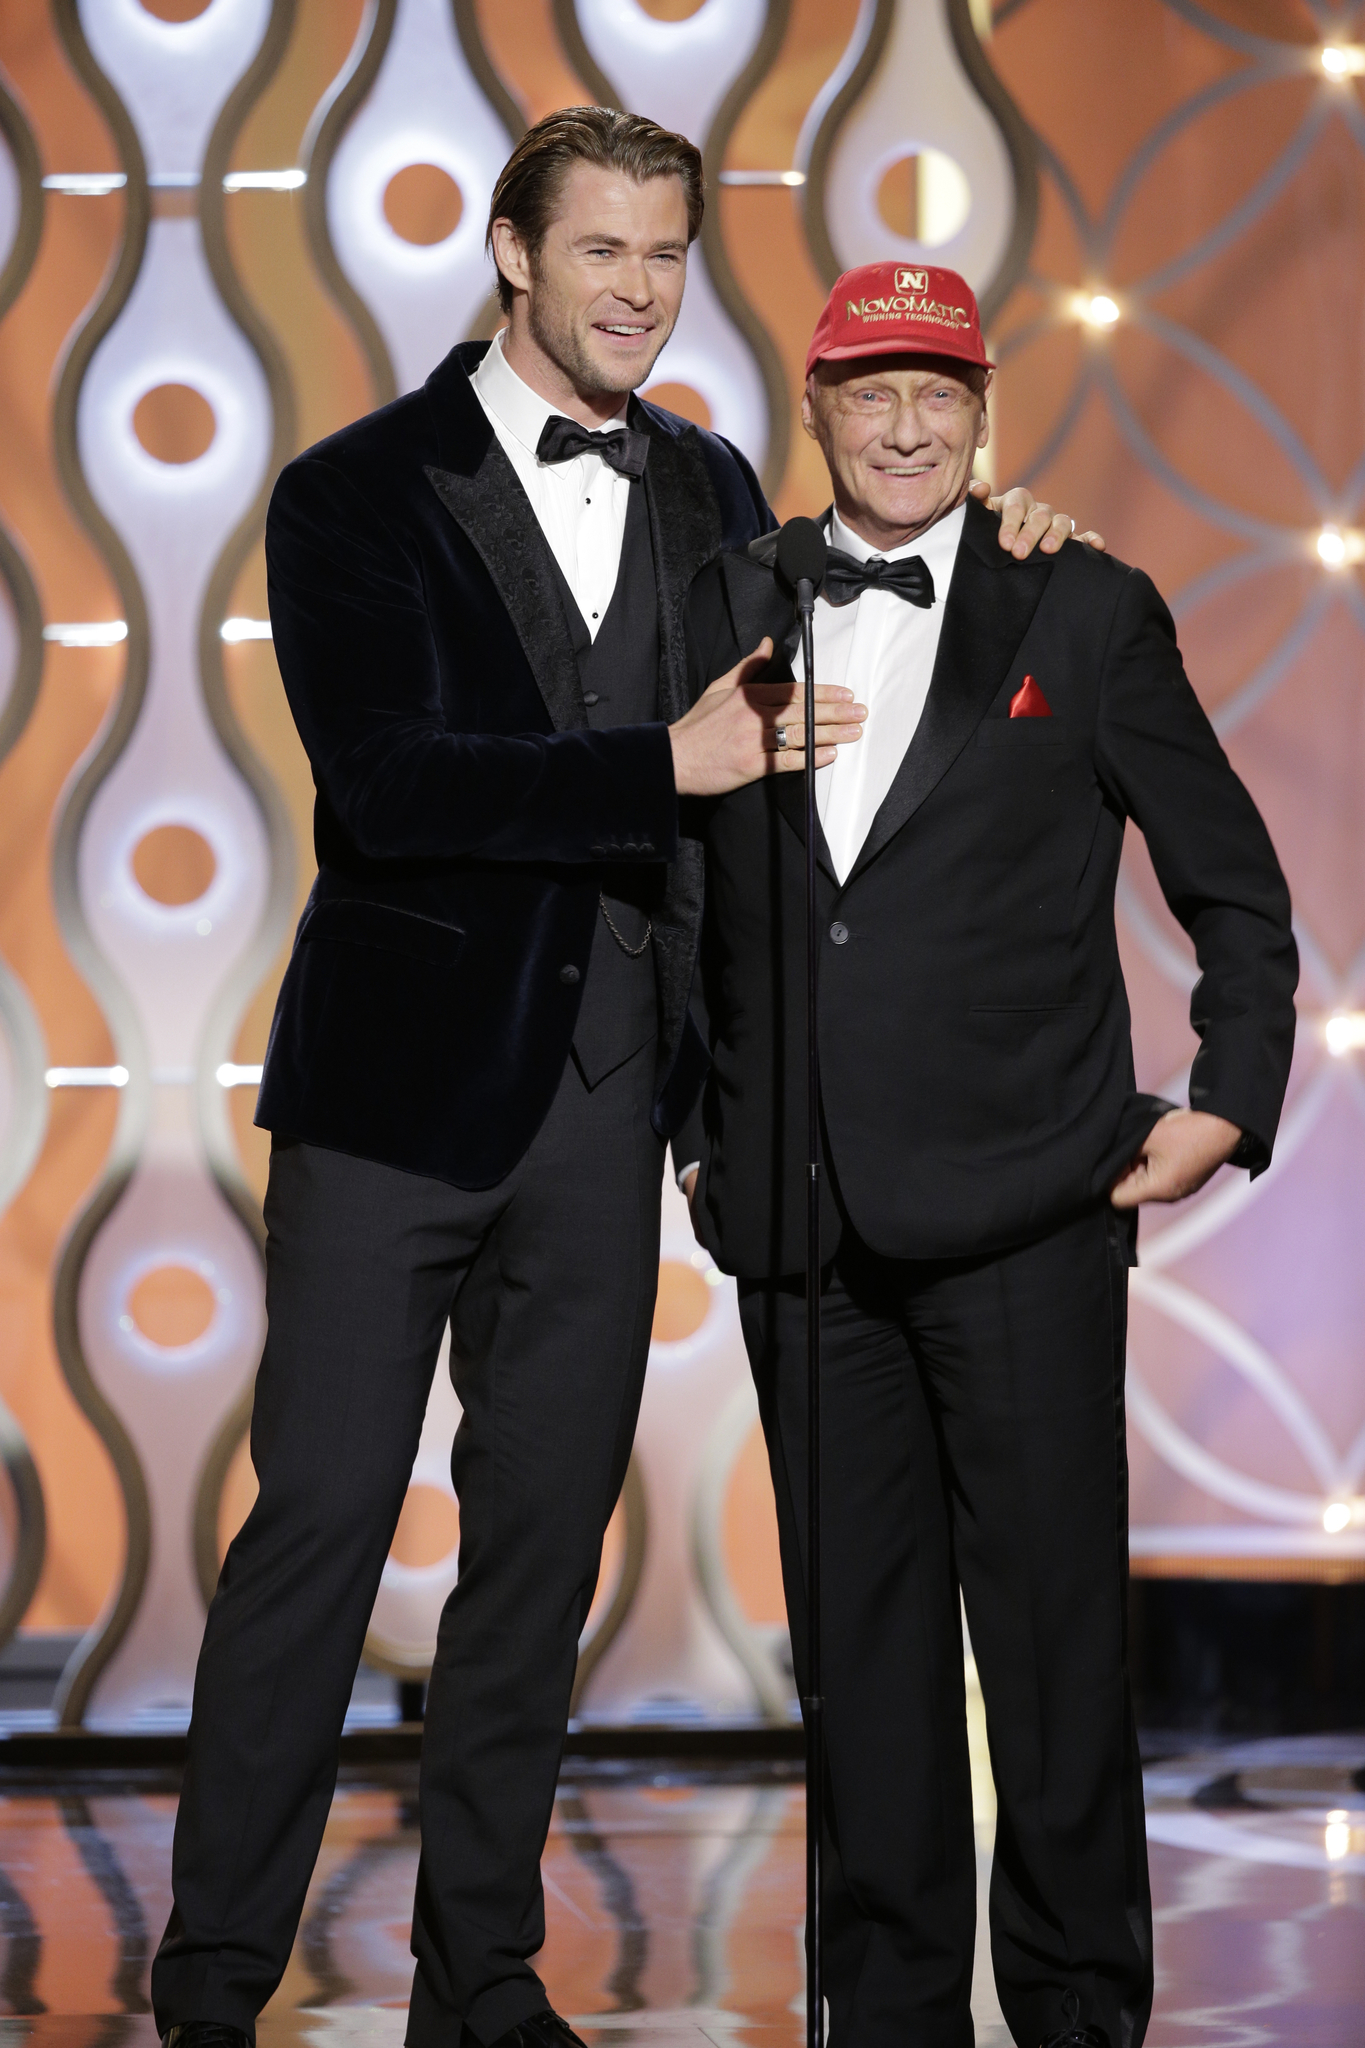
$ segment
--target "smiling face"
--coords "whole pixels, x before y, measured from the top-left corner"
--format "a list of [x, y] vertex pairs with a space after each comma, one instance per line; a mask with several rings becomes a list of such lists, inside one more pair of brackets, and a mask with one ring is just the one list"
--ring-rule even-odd
[[914, 355], [888, 355], [819, 362], [808, 381], [803, 403], [803, 424], [822, 449], [832, 479], [836, 509], [847, 525], [880, 552], [906, 544], [960, 504], [967, 494], [976, 450], [987, 444], [989, 429], [985, 406], [992, 373], [954, 359]]
[[491, 235], [498, 267], [515, 291], [505, 349], [508, 363], [533, 388], [572, 417], [593, 425], [618, 413], [623, 399], [647, 378], [678, 317], [686, 275], [688, 216], [682, 180], [674, 175], [638, 181], [624, 173], [579, 161], [569, 169], [541, 247], [528, 251], [508, 220], [495, 221]]

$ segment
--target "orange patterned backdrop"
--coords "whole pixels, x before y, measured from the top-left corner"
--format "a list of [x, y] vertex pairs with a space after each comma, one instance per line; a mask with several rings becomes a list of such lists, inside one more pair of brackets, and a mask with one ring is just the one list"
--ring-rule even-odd
[[[1292, 1102], [1322, 1097], [1275, 1187], [1155, 1270], [1214, 1317], [1139, 1295], [1134, 1322], [1148, 1391], [1224, 1466], [1265, 1487], [1319, 1491], [1299, 1439], [1275, 1448], [1223, 1325], [1246, 1327], [1338, 1450], [1361, 1431], [1360, 1095], [1352, 1058], [1331, 1064], [1321, 1020], [1363, 1006], [1357, 968], [1365, 935], [1359, 515], [1365, 453], [1365, 121], [1358, 74], [1324, 71], [1323, 44], [1356, 48], [1359, 9], [1287, 0], [1000, 0], [972, 10], [989, 60], [1034, 134], [1037, 223], [1024, 273], [992, 323], [1000, 360], [992, 466], [1000, 481], [1026, 480], [1151, 572], [1177, 606], [1192, 676], [1265, 811], [1289, 869], [1306, 934], [1305, 1025]], [[52, 1275], [63, 1237], [107, 1159], [117, 1107], [108, 1090], [54, 1091], [41, 1156], [0, 1222], [0, 1390], [31, 1445], [46, 1499], [49, 1542], [26, 1627], [69, 1630], [89, 1624], [118, 1576], [123, 1508], [108, 1456], [61, 1375], [52, 1337]], [[69, 339], [118, 249], [126, 197], [47, 193], [34, 268], [0, 325], [0, 515], [29, 560], [46, 620], [109, 620], [121, 600], [59, 481], [51, 430], [52, 389]], [[116, 1057], [105, 1020], [59, 933], [50, 881], [51, 819], [120, 688], [123, 650], [48, 645], [33, 715], [0, 770], [0, 950], [37, 1009], [53, 1066], [102, 1067]], [[246, 293], [283, 348], [296, 399], [293, 445], [305, 446], [375, 403], [371, 367], [310, 253], [302, 192], [243, 190], [224, 205], [231, 252]], [[732, 184], [712, 194], [736, 283], [777, 344], [791, 408], [790, 446], [772, 498], [781, 517], [823, 504], [822, 467], [796, 421], [804, 346], [825, 291], [795, 190]], [[69, 63], [45, 0], [6, 0], [0, 15], [0, 72], [31, 124], [45, 172], [117, 169], [106, 119]], [[870, 11], [855, 0], [791, 0], [773, 65], [739, 116], [724, 161], [734, 171], [790, 167], [807, 113]], [[363, 0], [299, 0], [284, 58], [235, 142], [234, 169], [294, 164], [310, 117], [362, 27]], [[1132, 848], [1122, 937], [1136, 1014], [1140, 1085], [1170, 1088], [1189, 1058], [1187, 950]], [[224, 648], [228, 688], [239, 725], [285, 796], [295, 842], [297, 903], [310, 883], [310, 784], [267, 640]], [[590, 95], [567, 58], [550, 0], [480, 0], [474, 10], [487, 54], [525, 120]], [[757, 1441], [745, 1449], [726, 1536], [756, 1620], [781, 1616]], [[1135, 1435], [1138, 1492], [1152, 1526], [1254, 1522], [1254, 1509], [1211, 1494]], [[194, 893], [194, 843], [169, 837], [143, 884], [171, 900]], [[260, 1062], [285, 947], [245, 1013], [233, 1059]], [[247, 1181], [260, 1197], [268, 1141], [250, 1125], [251, 1090], [235, 1090], [230, 1113]], [[418, 241], [440, 232], [441, 193], [415, 180], [392, 198]], [[175, 1335], [198, 1312], [189, 1282], [144, 1303], [148, 1323]], [[260, 545], [243, 566], [227, 610], [265, 617]], [[146, 422], [172, 454], [196, 429], [189, 410]], [[913, 189], [888, 177], [881, 205], [901, 233]], [[1317, 548], [1324, 528], [1342, 533], [1345, 560], [1328, 566]], [[687, 19], [690, 0], [644, 0], [654, 18]], [[195, 16], [194, 0], [156, 0], [163, 19]], [[240, 1471], [225, 1496], [229, 1521], [247, 1496]], [[1150, 1568], [1207, 1569], [1194, 1553]], [[1102, 294], [1119, 317], [1092, 324]]]

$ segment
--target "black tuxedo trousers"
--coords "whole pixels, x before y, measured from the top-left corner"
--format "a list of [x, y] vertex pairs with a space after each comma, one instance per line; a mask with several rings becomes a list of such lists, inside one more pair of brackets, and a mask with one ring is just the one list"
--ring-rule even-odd
[[[847, 2048], [970, 2048], [976, 1876], [959, 1583], [983, 1691], [999, 1806], [991, 1887], [991, 1944], [1001, 2005], [1015, 2040], [1029, 2048], [1065, 2026], [1067, 1993], [1116, 2048], [1140, 2044], [1152, 1997], [1151, 1934], [1141, 1779], [1125, 1666], [1127, 1477], [1123, 1398], [1128, 1233], [1105, 1203], [1010, 1252], [976, 1258], [894, 1261], [869, 1250], [847, 1219], [822, 1299], [822, 1613], [827, 1766], [826, 1979], [833, 2041]], [[741, 1282], [741, 1312], [768, 1442], [798, 1677], [805, 1692], [807, 1374], [803, 1282]]]
[[[256, 1119], [276, 1135], [267, 1208], [269, 1328], [251, 1434], [260, 1498], [228, 1556], [205, 1630], [174, 1858], [175, 1909], [152, 1975], [159, 2024], [214, 2019], [248, 2031], [285, 1968], [331, 1797], [342, 1718], [415, 1454], [442, 1329], [450, 1316], [463, 1417], [451, 1463], [461, 1509], [460, 1581], [441, 1622], [424, 1738], [421, 1867], [413, 1937], [418, 1961], [408, 2038], [415, 2048], [494, 2038], [547, 2003], [529, 1960], [544, 1939], [539, 1873], [584, 1617], [634, 1429], [656, 1289], [662, 1143], [694, 1093], [705, 1055], [687, 1016], [701, 906], [701, 847], [680, 842], [667, 724], [688, 708], [683, 598], [699, 566], [772, 523], [753, 472], [729, 444], [637, 399], [629, 421], [650, 443], [646, 475], [634, 485], [617, 595], [591, 643], [532, 509], [469, 380], [487, 344], [462, 344], [415, 390], [296, 459], [276, 483], [265, 541], [276, 655], [315, 780], [317, 877], [278, 1001]], [[635, 953], [627, 960], [603, 922], [604, 898]]]
[[602, 1539], [626, 1471], [643, 1382], [657, 1282], [662, 1143], [649, 1124], [655, 1069], [652, 1041], [590, 1092], [570, 1060], [549, 1115], [521, 1163], [494, 1189], [478, 1192], [299, 1142], [275, 1140], [266, 1206], [268, 1338], [258, 1378], [250, 1444], [260, 1496], [227, 1555], [196, 1674], [189, 1758], [174, 1838], [174, 1911], [152, 1973], [158, 2027], [201, 2018], [253, 2031], [288, 1962], [335, 1786], [339, 1737], [379, 1581], [409, 1481], [446, 1316], [452, 1321], [452, 1375], [464, 1411], [451, 1462], [461, 1509], [460, 1578], [443, 1614], [429, 1689], [421, 1774], [421, 1853], [413, 1935], [417, 1964], [406, 2039], [412, 2048], [455, 2048], [462, 2020], [486, 2044], [549, 2002], [529, 1960], [545, 1940], [539, 1861], [548, 1831], [581, 1633], [597, 1579]]

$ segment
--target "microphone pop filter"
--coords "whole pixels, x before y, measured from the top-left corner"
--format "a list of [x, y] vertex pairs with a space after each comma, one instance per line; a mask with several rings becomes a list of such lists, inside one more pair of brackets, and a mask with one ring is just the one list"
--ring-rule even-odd
[[807, 517], [794, 517], [783, 525], [777, 537], [776, 566], [783, 581], [794, 590], [800, 581], [808, 581], [817, 593], [825, 575], [828, 547], [823, 528], [814, 520]]

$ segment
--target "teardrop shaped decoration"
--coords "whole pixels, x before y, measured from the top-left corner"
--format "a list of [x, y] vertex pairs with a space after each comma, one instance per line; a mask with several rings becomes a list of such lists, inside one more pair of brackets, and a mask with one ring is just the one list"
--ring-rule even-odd
[[844, 58], [812, 105], [798, 143], [797, 164], [807, 174], [802, 201], [811, 254], [828, 283], [857, 264], [891, 260], [942, 265], [962, 273], [976, 292], [987, 323], [1019, 278], [1031, 247], [1037, 215], [1037, 169], [1031, 132], [991, 68], [978, 36], [970, 0], [921, 0], [912, 7], [893, 0], [865, 0]]
[[709, 426], [743, 449], [771, 493], [785, 469], [789, 430], [788, 398], [779, 355], [756, 311], [741, 293], [724, 248], [719, 201], [719, 173], [733, 127], [775, 59], [789, 15], [789, 0], [708, 0], [684, 20], [659, 21], [630, 0], [555, 0], [556, 24], [571, 60], [602, 103], [640, 113], [692, 139], [702, 151], [709, 201], [699, 244], [692, 249], [682, 313], [654, 368], [652, 385], [682, 387], [701, 398]]
[[418, 386], [458, 339], [489, 323], [494, 273], [483, 248], [486, 219], [496, 178], [521, 131], [520, 117], [482, 49], [470, 0], [386, 0], [366, 21], [345, 72], [318, 112], [309, 158], [310, 230], [323, 272], [366, 346], [380, 402]]
[[114, 1141], [99, 1185], [69, 1233], [54, 1286], [54, 1328], [62, 1371], [112, 1460], [124, 1498], [123, 1560], [105, 1608], [67, 1663], [56, 1703], [63, 1722], [122, 1728], [147, 1715], [186, 1719], [204, 1614], [193, 1536], [199, 1478], [216, 1437], [251, 1381], [263, 1333], [259, 1249], [207, 1138], [200, 1104], [217, 1094], [214, 1046], [235, 1028], [260, 970], [260, 942], [291, 888], [270, 823], [264, 773], [249, 763], [213, 661], [228, 588], [280, 454], [278, 423], [290, 413], [286, 375], [232, 275], [221, 211], [222, 177], [234, 138], [285, 53], [293, 0], [219, 0], [188, 22], [165, 22], [130, 0], [62, 0], [55, 16], [68, 56], [110, 124], [128, 186], [124, 236], [103, 295], [73, 336], [54, 404], [54, 435], [64, 486], [112, 571], [127, 622], [125, 674], [114, 714], [71, 782], [57, 824], [52, 883], [65, 941], [107, 1016], [124, 1076]]
[[[41, 1148], [47, 1124], [46, 1056], [41, 1026], [24, 986], [0, 958], [0, 1210], [26, 1182]], [[19, 546], [0, 523], [0, 762], [9, 753], [25, 728], [37, 698], [42, 669], [43, 619], [36, 583]], [[0, 319], [9, 310], [27, 280], [39, 247], [43, 210], [42, 169], [36, 143], [24, 113], [0, 77]], [[22, 1616], [22, 1606], [7, 1627], [4, 1618], [14, 1601], [0, 1595], [0, 1643]], [[22, 1444], [22, 1433], [13, 1418], [0, 1419], [0, 1429]]]

